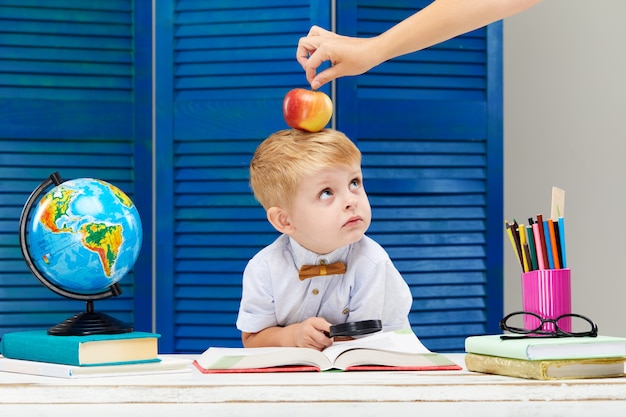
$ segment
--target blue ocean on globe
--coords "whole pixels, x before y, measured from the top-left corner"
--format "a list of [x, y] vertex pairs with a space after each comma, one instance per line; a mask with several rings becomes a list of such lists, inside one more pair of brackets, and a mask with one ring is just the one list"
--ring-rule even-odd
[[42, 197], [27, 224], [28, 241], [28, 251], [35, 266], [50, 283], [66, 291], [83, 294], [93, 294], [105, 291], [112, 285], [122, 279], [133, 267], [140, 252], [142, 241], [142, 228], [140, 216], [135, 206], [128, 196], [115, 186], [104, 181], [88, 178], [80, 178], [64, 182], [50, 190]]

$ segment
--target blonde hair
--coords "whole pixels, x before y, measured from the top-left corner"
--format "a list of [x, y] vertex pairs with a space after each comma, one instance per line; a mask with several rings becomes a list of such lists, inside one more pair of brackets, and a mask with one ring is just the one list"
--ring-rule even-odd
[[275, 206], [289, 206], [300, 182], [304, 176], [313, 174], [326, 167], [360, 165], [361, 161], [361, 153], [355, 145], [345, 134], [333, 129], [326, 129], [320, 132], [311, 133], [293, 129], [277, 131], [263, 141], [257, 148], [250, 164], [250, 185], [256, 198], [266, 210]]

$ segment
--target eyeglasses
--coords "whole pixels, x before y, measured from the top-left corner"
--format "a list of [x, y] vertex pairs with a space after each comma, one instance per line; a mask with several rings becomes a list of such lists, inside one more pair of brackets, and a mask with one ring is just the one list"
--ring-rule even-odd
[[522, 336], [513, 336], [505, 335], [501, 336], [501, 340], [512, 339], [516, 339], [530, 337], [596, 337], [598, 333], [598, 329], [596, 324], [592, 320], [585, 316], [572, 313], [559, 316], [554, 319], [550, 319], [544, 318], [534, 312], [519, 311], [508, 314], [500, 322], [500, 329]]

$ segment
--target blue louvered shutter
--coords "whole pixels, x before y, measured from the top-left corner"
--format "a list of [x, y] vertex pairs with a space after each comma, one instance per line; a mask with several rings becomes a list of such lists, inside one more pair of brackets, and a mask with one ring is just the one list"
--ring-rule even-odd
[[157, 123], [156, 127], [157, 173], [157, 331], [174, 337], [161, 338], [160, 346], [164, 351], [199, 352], [210, 346], [241, 346], [241, 336], [235, 325], [241, 292], [241, 276], [246, 263], [259, 250], [277, 237], [277, 233], [268, 223], [263, 209], [254, 199], [248, 185], [248, 165], [256, 146], [272, 132], [286, 127], [282, 114], [282, 98], [290, 88], [306, 86], [306, 80], [294, 57], [297, 38], [307, 32], [312, 22], [329, 22], [329, 1], [277, 0], [208, 1], [193, 0], [174, 1], [157, 4]]
[[[0, 4], [0, 289], [0, 333], [31, 328], [49, 327], [84, 309], [84, 302], [65, 299], [45, 288], [29, 271], [21, 255], [18, 240], [18, 224], [22, 208], [32, 190], [56, 170], [63, 179], [94, 177], [113, 183], [134, 198], [148, 232], [150, 228], [150, 119], [135, 120], [134, 114], [138, 107], [150, 109], [150, 75], [141, 69], [150, 59], [149, 2], [138, 0], [146, 9], [133, 12], [133, 1], [119, 0], [83, 1], [69, 0], [43, 1], [29, 0], [6, 1]], [[139, 295], [150, 297], [150, 259], [142, 254], [137, 267], [142, 273], [131, 274], [120, 282], [123, 293], [119, 297], [95, 302], [95, 308], [146, 329], [150, 326], [150, 299], [136, 300]], [[142, 46], [134, 36], [135, 29], [148, 32]], [[137, 304], [147, 307], [139, 314], [133, 314]], [[133, 52], [141, 46], [143, 63]], [[141, 145], [134, 140], [137, 133], [143, 134]], [[149, 253], [150, 235], [143, 237]], [[137, 81], [138, 73], [149, 78]]]
[[[497, 331], [496, 325], [502, 311], [502, 256], [501, 252], [502, 180], [501, 32], [499, 22], [488, 29], [480, 29], [420, 52], [395, 59], [377, 67], [362, 76], [340, 79], [337, 86], [338, 128], [356, 140], [363, 153], [363, 169], [366, 187], [373, 209], [373, 222], [368, 234], [385, 247], [411, 288], [414, 298], [410, 320], [416, 333], [430, 349], [440, 351], [463, 351], [465, 336]], [[342, 2], [337, 19], [339, 33], [370, 37], [382, 32], [430, 2], [426, 1], [401, 0], [390, 2], [382, 0], [358, 0]]]

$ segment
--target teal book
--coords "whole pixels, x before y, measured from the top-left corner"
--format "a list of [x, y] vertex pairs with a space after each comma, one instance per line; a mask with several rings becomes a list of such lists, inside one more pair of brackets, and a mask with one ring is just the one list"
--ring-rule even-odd
[[34, 331], [12, 332], [3, 335], [0, 344], [1, 353], [5, 358], [81, 366], [88, 366], [151, 362], [158, 361], [158, 340], [161, 335], [145, 332], [134, 332], [118, 334], [105, 334], [81, 336], [63, 336], [49, 335], [46, 330], [38, 330]]
[[562, 337], [556, 338], [534, 337], [502, 340], [499, 335], [479, 335], [466, 338], [465, 343], [465, 351], [469, 353], [527, 360], [581, 359], [586, 358], [601, 358], [622, 357], [626, 356], [626, 338], [599, 335], [595, 337]]

